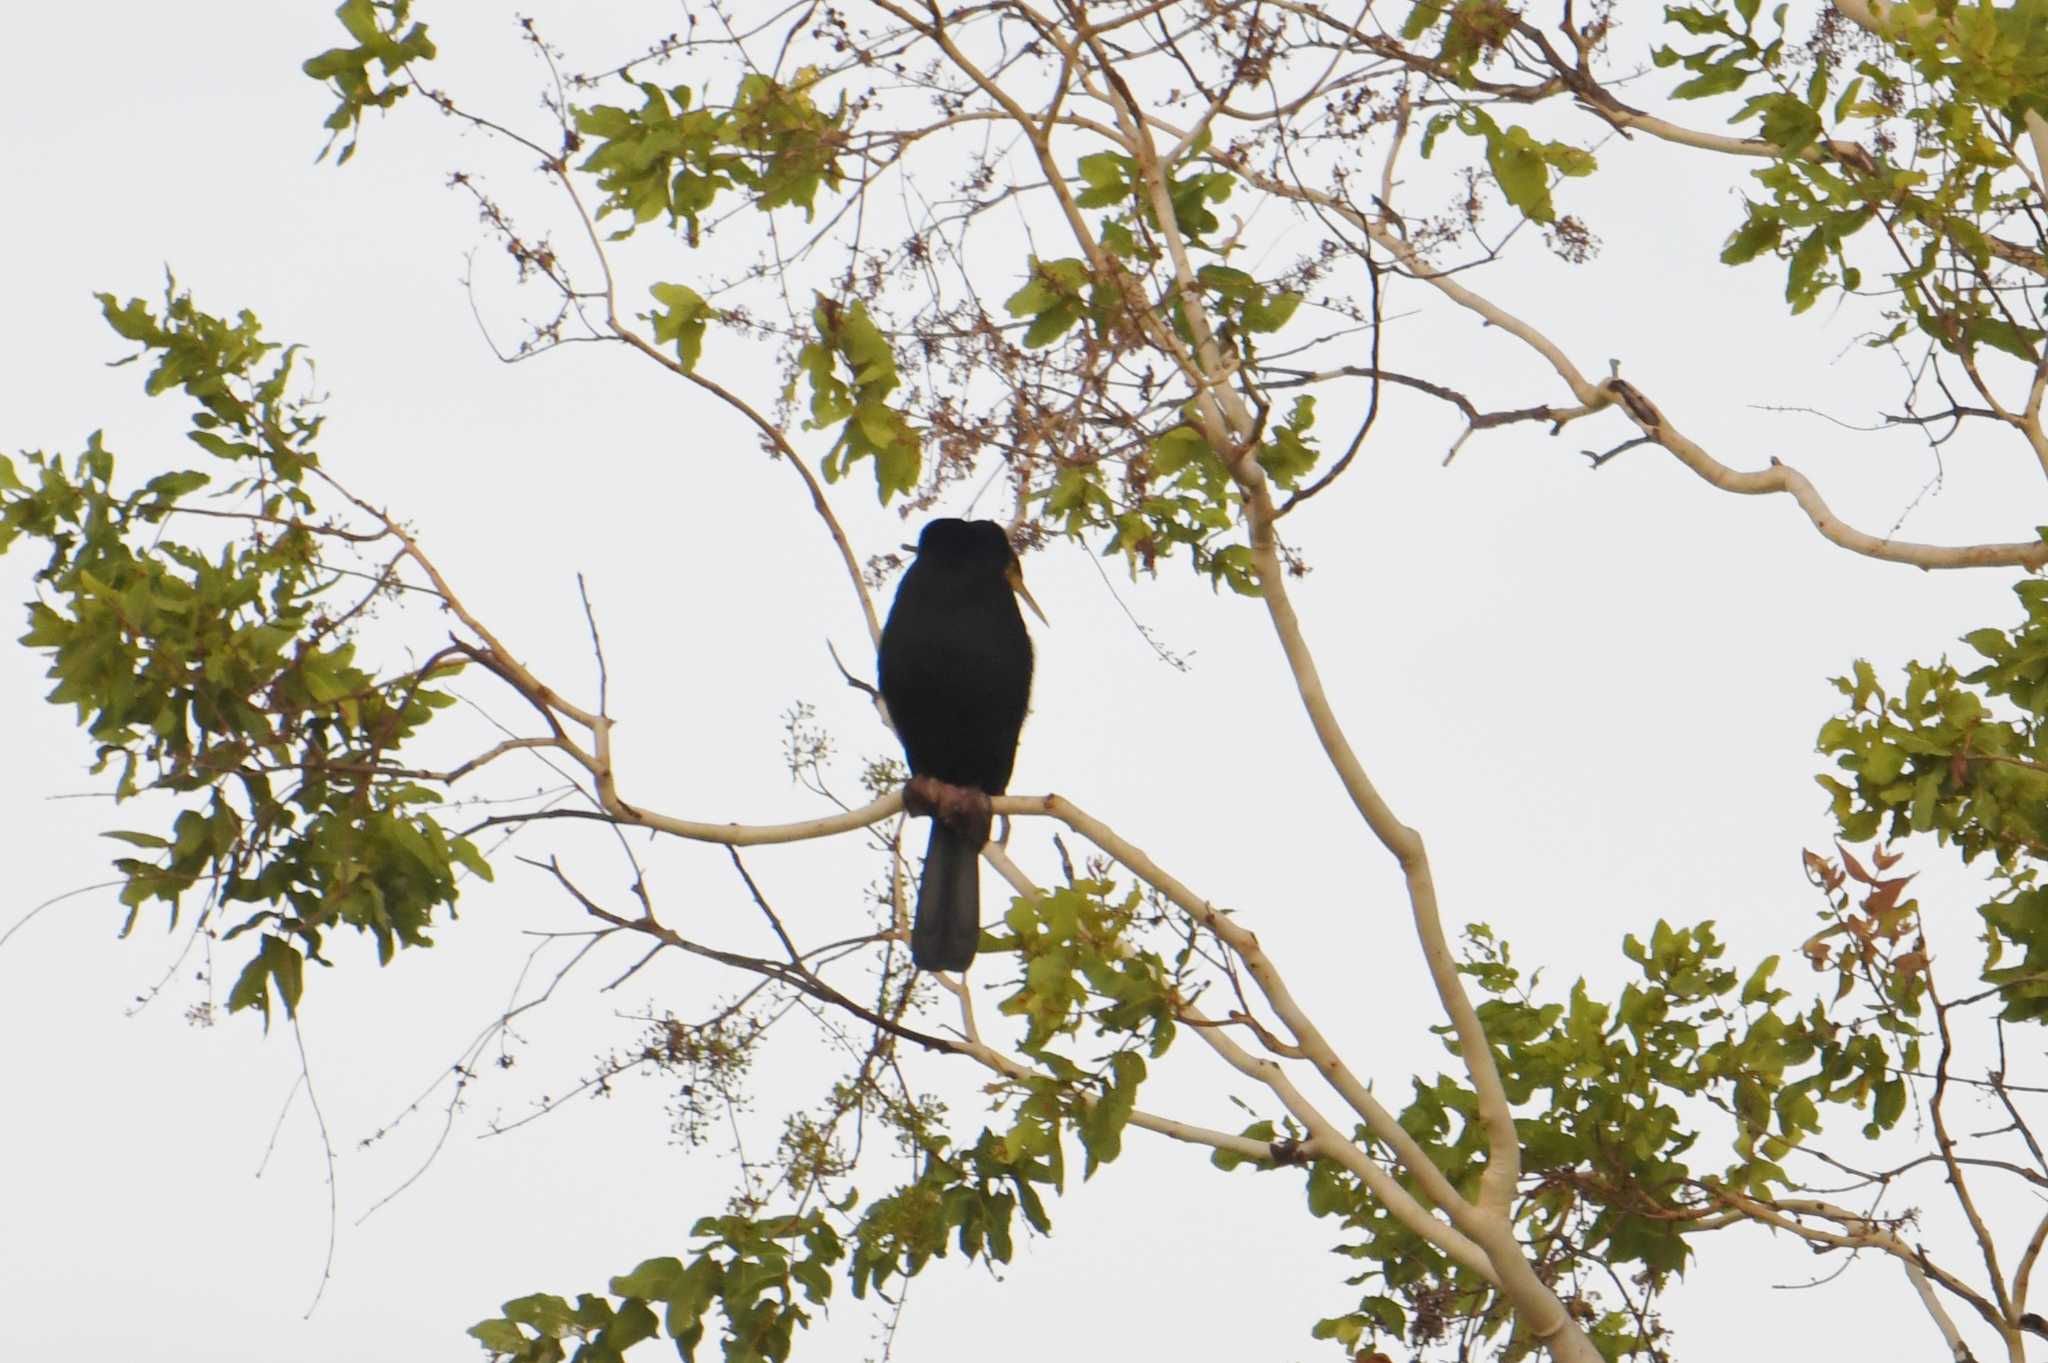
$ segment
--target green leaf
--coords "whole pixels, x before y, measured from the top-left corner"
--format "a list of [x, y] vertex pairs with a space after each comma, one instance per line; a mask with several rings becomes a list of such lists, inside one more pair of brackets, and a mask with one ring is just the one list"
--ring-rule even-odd
[[247, 963], [227, 997], [230, 1013], [253, 1007], [262, 1011], [266, 1031], [271, 1018], [270, 997], [274, 991], [289, 1017], [294, 1017], [303, 986], [303, 957], [297, 949], [278, 936], [265, 934], [257, 956]]
[[525, 1353], [529, 1339], [512, 1321], [495, 1317], [472, 1326], [467, 1333], [495, 1353], [518, 1355]]
[[1254, 333], [1266, 333], [1278, 331], [1291, 319], [1303, 300], [1303, 295], [1294, 291], [1284, 291], [1278, 294], [1261, 297], [1245, 305], [1241, 315], [1244, 327]]
[[673, 1257], [661, 1257], [644, 1261], [629, 1273], [612, 1277], [608, 1288], [616, 1296], [666, 1301], [683, 1289], [685, 1281], [685, 1269], [680, 1260]]
[[1755, 74], [1755, 68], [1745, 55], [1736, 54], [1717, 61], [1702, 63], [1694, 68], [1698, 73], [1692, 79], [1682, 82], [1671, 91], [1671, 97], [1678, 99], [1702, 99], [1737, 90]]
[[1112, 152], [1101, 152], [1082, 157], [1078, 164], [1079, 173], [1087, 187], [1075, 197], [1075, 203], [1082, 208], [1103, 207], [1123, 201], [1131, 196], [1136, 175], [1135, 162], [1129, 158]]
[[480, 850], [468, 838], [455, 838], [450, 841], [448, 849], [454, 860], [486, 882], [495, 881], [494, 871]]
[[1782, 991], [1770, 990], [1769, 982], [1781, 959], [1775, 954], [1763, 959], [1745, 982], [1739, 999], [1744, 1006], [1772, 1001], [1774, 995], [1782, 996]]
[[2002, 318], [1992, 317], [1980, 317], [1970, 321], [1964, 328], [1964, 336], [1973, 345], [1988, 346], [2007, 353], [2030, 364], [2036, 363], [2037, 347], [2043, 334], [2040, 330], [2019, 326]]
[[1986, 627], [1968, 632], [1961, 639], [1982, 655], [1994, 661], [2005, 658], [2012, 653], [2012, 643], [2006, 632], [1995, 628]]
[[575, 1323], [575, 1314], [567, 1301], [561, 1297], [549, 1294], [533, 1294], [504, 1303], [502, 1307], [505, 1319], [531, 1328], [545, 1336], [560, 1338], [567, 1333]]
[[651, 315], [656, 344], [674, 344], [679, 361], [685, 372], [693, 372], [700, 358], [708, 322], [713, 314], [706, 300], [694, 290], [680, 284], [658, 283], [650, 291], [662, 307]]
[[1783, 220], [1752, 204], [1742, 227], [1728, 240], [1720, 255], [1721, 262], [1731, 265], [1745, 263], [1768, 251], [1774, 250], [1782, 239], [1785, 225]]
[[1050, 344], [1066, 333], [1080, 318], [1079, 310], [1071, 305], [1056, 304], [1045, 312], [1038, 314], [1025, 333], [1022, 344], [1028, 349], [1039, 348]]
[[1753, 115], [1760, 116], [1760, 132], [1764, 139], [1788, 154], [1796, 154], [1818, 141], [1823, 131], [1818, 113], [1804, 101], [1790, 94], [1777, 93], [1752, 98], [1737, 115], [1738, 119]]

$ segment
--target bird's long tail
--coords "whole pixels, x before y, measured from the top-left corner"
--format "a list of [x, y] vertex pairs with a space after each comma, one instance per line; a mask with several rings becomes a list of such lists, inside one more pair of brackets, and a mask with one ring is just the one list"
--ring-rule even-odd
[[942, 820], [934, 817], [916, 902], [911, 937], [912, 957], [918, 967], [929, 970], [964, 970], [975, 957], [980, 931], [979, 846]]

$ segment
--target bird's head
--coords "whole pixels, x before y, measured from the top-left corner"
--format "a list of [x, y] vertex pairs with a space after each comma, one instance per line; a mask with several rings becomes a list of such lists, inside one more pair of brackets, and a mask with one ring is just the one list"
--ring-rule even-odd
[[1020, 563], [1005, 530], [995, 521], [942, 518], [928, 522], [921, 534], [917, 549], [919, 558], [969, 571], [985, 570], [1003, 578], [1017, 595], [1044, 624], [1049, 622], [1024, 583]]

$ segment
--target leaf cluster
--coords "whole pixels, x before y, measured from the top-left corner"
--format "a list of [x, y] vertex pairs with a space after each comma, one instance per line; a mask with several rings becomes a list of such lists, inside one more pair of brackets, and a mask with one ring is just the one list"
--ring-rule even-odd
[[1487, 164], [1504, 197], [1530, 220], [1547, 225], [1559, 220], [1552, 194], [1553, 177], [1585, 177], [1598, 167], [1590, 151], [1556, 140], [1540, 140], [1521, 126], [1503, 126], [1477, 105], [1468, 105], [1433, 116], [1425, 127], [1420, 150], [1428, 158], [1442, 133], [1453, 128], [1469, 137], [1477, 138], [1483, 145]]
[[303, 62], [303, 74], [331, 86], [339, 101], [324, 123], [332, 134], [322, 157], [344, 136], [348, 137], [335, 164], [344, 164], [353, 156], [359, 141], [361, 120], [370, 108], [388, 109], [411, 90], [407, 82], [390, 80], [414, 62], [432, 61], [438, 53], [424, 23], [409, 23], [412, 0], [343, 0], [334, 13], [354, 43], [329, 49]]
[[603, 195], [598, 216], [622, 214], [631, 219], [611, 239], [627, 238], [640, 226], [664, 215], [692, 247], [699, 245], [702, 218], [723, 193], [738, 189], [760, 213], [794, 205], [811, 217], [820, 189], [838, 189], [846, 179], [839, 163], [844, 147], [845, 106], [823, 111], [813, 99], [817, 73], [806, 70], [787, 83], [756, 72], [743, 77], [729, 106], [702, 107], [690, 86], [635, 82], [644, 100], [638, 109], [602, 104], [572, 111], [575, 132], [595, 143], [579, 167], [594, 176]]
[[[1544, 1001], [1512, 961], [1509, 945], [1482, 924], [1470, 927], [1461, 971], [1481, 993], [1477, 1013], [1493, 1045], [1523, 1150], [1524, 1178], [1513, 1214], [1532, 1259], [1570, 1303], [1582, 1303], [1587, 1325], [1609, 1357], [1654, 1356], [1658, 1338], [1642, 1311], [1603, 1306], [1597, 1284], [1630, 1281], [1650, 1297], [1682, 1273], [1690, 1260], [1692, 1224], [1725, 1204], [1720, 1189], [1764, 1200], [1798, 1185], [1780, 1161], [1821, 1131], [1827, 1107], [1863, 1113], [1866, 1137], [1892, 1129], [1904, 1113], [1907, 1093], [1897, 1070], [1918, 1064], [1917, 1033], [1907, 1024], [1882, 1035], [1817, 1001], [1802, 1010], [1772, 981], [1779, 959], [1769, 956], [1744, 975], [1723, 962], [1727, 948], [1709, 921], [1685, 929], [1659, 921], [1646, 941], [1628, 935], [1622, 949], [1638, 976], [1605, 1002], [1580, 978], [1560, 1001]], [[1318, 1159], [1307, 1173], [1308, 1209], [1351, 1233], [1339, 1252], [1361, 1263], [1353, 1284], [1368, 1289], [1351, 1310], [1320, 1322], [1315, 1333], [1353, 1350], [1375, 1336], [1429, 1343], [1457, 1330], [1479, 1339], [1500, 1338], [1503, 1359], [1527, 1356], [1538, 1342], [1515, 1334], [1511, 1313], [1489, 1285], [1395, 1217], [1337, 1162]], [[1476, 1198], [1489, 1150], [1474, 1095], [1461, 1075], [1416, 1080], [1398, 1123], [1464, 1198]], [[1727, 1141], [1719, 1157], [1699, 1148], [1718, 1112]], [[1296, 1134], [1261, 1120], [1243, 1133], [1267, 1142]], [[1424, 1195], [1412, 1175], [1395, 1165], [1398, 1180], [1412, 1193]], [[1392, 1165], [1392, 1152], [1361, 1130], [1359, 1137]], [[1219, 1152], [1219, 1167], [1240, 1167], [1243, 1157]]]
[[1835, 292], [1862, 289], [1864, 272], [1849, 258], [1848, 245], [1868, 228], [1879, 227], [1897, 259], [1885, 276], [1895, 296], [1895, 325], [1873, 343], [1886, 344], [1914, 331], [1967, 358], [1986, 346], [2033, 364], [2044, 332], [2005, 297], [1989, 230], [2023, 211], [2035, 196], [2013, 152], [2028, 109], [2038, 109], [2048, 66], [2048, 32], [2038, 0], [2000, 6], [1911, 1], [1884, 6], [1884, 48], [1848, 66], [1823, 50], [1808, 55], [1788, 40], [1786, 5], [1762, 15], [1759, 0], [1721, 0], [1668, 8], [1671, 21], [1702, 44], [1658, 48], [1656, 62], [1692, 73], [1672, 93], [1683, 100], [1752, 91], [1730, 121], [1749, 122], [1778, 155], [1752, 176], [1759, 190], [1721, 255], [1725, 263], [1740, 264], [1770, 253], [1786, 263], [1786, 298], [1796, 314]]
[[[25, 452], [19, 464], [0, 456], [0, 550], [25, 537], [48, 547], [23, 644], [48, 654], [52, 703], [70, 706], [97, 748], [96, 772], [117, 764], [116, 799], [153, 791], [173, 798], [176, 808], [163, 831], [122, 830], [109, 835], [150, 855], [118, 858], [128, 930], [145, 903], [164, 902], [175, 925], [185, 896], [202, 887], [210, 909], [245, 908], [224, 934], [265, 933], [229, 994], [229, 1009], [297, 1008], [306, 958], [320, 960], [325, 933], [344, 925], [372, 936], [385, 962], [399, 946], [425, 945], [435, 909], [454, 903], [458, 867], [489, 875], [484, 859], [466, 839], [450, 836], [421, 808], [439, 797], [401, 772], [393, 759], [452, 698], [436, 684], [460, 669], [454, 656], [380, 679], [358, 663], [353, 621], [395, 581], [373, 573], [368, 593], [351, 600], [325, 554], [335, 546], [382, 539], [319, 520], [310, 482], [320, 421], [291, 390], [294, 352], [264, 341], [251, 314], [230, 322], [203, 312], [171, 285], [161, 308], [102, 297], [109, 324], [155, 362], [146, 384], [153, 394], [179, 389], [194, 401], [190, 439], [215, 458], [248, 470], [215, 494], [216, 509], [195, 504], [212, 479], [200, 468], [175, 469], [126, 492], [116, 486], [114, 456], [96, 432], [73, 459]], [[241, 526], [217, 548], [172, 533], [195, 523]]]
[[[1018, 1219], [1040, 1235], [1052, 1230], [1044, 1193], [1064, 1189], [1069, 1135], [1083, 1149], [1085, 1178], [1116, 1158], [1150, 1058], [1161, 1056], [1174, 1038], [1171, 973], [1159, 957], [1128, 944], [1143, 900], [1103, 879], [1080, 879], [1033, 899], [1016, 899], [1000, 932], [988, 934], [983, 953], [1016, 952], [1022, 976], [1002, 1010], [1028, 1020], [1024, 1052], [1042, 1068], [1004, 1082], [1009, 1125], [983, 1129], [972, 1144], [956, 1145], [931, 1129], [928, 1111], [880, 1111], [921, 1162], [917, 1175], [853, 1213], [860, 1197], [854, 1189], [824, 1211], [705, 1218], [692, 1232], [705, 1242], [687, 1259], [654, 1259], [611, 1281], [610, 1296], [533, 1296], [506, 1303], [502, 1315], [476, 1325], [471, 1333], [494, 1352], [520, 1361], [609, 1360], [630, 1343], [664, 1334], [690, 1359], [706, 1338], [705, 1318], [716, 1305], [726, 1323], [719, 1344], [731, 1363], [787, 1359], [793, 1333], [831, 1293], [831, 1273], [843, 1272], [856, 1299], [883, 1292], [956, 1253], [973, 1262], [1008, 1263], [1015, 1252]], [[1111, 1043], [1109, 1052], [1085, 1064], [1055, 1044], [1079, 1038], [1084, 1025]]]
[[703, 1242], [687, 1262], [672, 1256], [649, 1259], [609, 1282], [616, 1305], [597, 1294], [582, 1294], [573, 1305], [558, 1295], [534, 1294], [504, 1303], [502, 1315], [478, 1323], [468, 1332], [496, 1356], [527, 1363], [621, 1363], [627, 1348], [665, 1333], [683, 1359], [694, 1360], [707, 1332], [706, 1318], [715, 1304], [724, 1320], [719, 1345], [729, 1363], [786, 1363], [795, 1333], [832, 1294], [832, 1271], [845, 1256], [845, 1244], [820, 1211], [804, 1215], [757, 1219], [738, 1215], [700, 1218], [690, 1233]]
[[[828, 482], [841, 479], [862, 459], [872, 460], [878, 498], [883, 504], [916, 488], [922, 464], [922, 437], [901, 409], [887, 401], [901, 383], [895, 351], [861, 302], [848, 306], [820, 295], [812, 312], [817, 338], [800, 349], [796, 366], [811, 391], [809, 429], [841, 426], [838, 438], [821, 465]], [[797, 381], [792, 379], [786, 396], [793, 398]]]
[[2048, 1015], [2048, 901], [2038, 880], [2039, 863], [2048, 852], [2048, 629], [2048, 582], [2029, 577], [2013, 588], [2023, 615], [2012, 627], [1980, 627], [1962, 640], [1985, 661], [1966, 673], [1944, 660], [1906, 665], [1903, 686], [1888, 690], [1865, 660], [1834, 682], [1848, 706], [1820, 732], [1820, 750], [1833, 756], [1837, 772], [1818, 777], [1845, 838], [1933, 836], [1938, 844], [1954, 846], [1965, 863], [1988, 859], [1996, 892], [1977, 909], [1985, 924], [1988, 955], [1983, 979], [1999, 988], [2007, 1021], [2033, 1021]]

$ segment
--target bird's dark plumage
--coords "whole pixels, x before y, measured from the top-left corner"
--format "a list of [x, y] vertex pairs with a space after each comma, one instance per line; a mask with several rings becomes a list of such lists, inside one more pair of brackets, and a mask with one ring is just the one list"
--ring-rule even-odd
[[[916, 558], [904, 574], [880, 640], [878, 683], [913, 776], [992, 796], [1007, 790], [1030, 691], [1034, 655], [1016, 600], [1021, 582], [1013, 549], [1001, 527], [994, 522], [941, 519], [930, 522], [921, 535]], [[978, 857], [989, 831], [985, 804], [978, 812], [955, 799], [938, 801], [914, 914], [911, 943], [913, 960], [924, 969], [964, 970], [976, 952], [980, 928]]]

